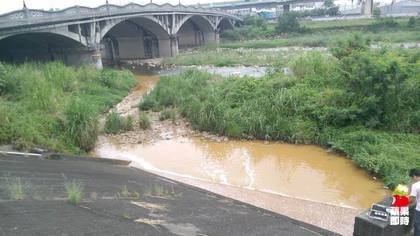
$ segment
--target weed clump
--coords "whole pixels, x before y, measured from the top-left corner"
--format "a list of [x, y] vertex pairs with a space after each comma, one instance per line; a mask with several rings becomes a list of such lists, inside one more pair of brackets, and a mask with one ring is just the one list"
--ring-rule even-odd
[[132, 192], [129, 191], [127, 186], [125, 185], [124, 185], [121, 190], [121, 191], [117, 193], [118, 197], [121, 198], [139, 198], [139, 193], [134, 191]]
[[83, 186], [81, 182], [74, 180], [65, 184], [65, 188], [67, 193], [67, 198], [68, 202], [74, 205], [75, 205], [79, 204], [82, 199], [83, 191]]
[[121, 132], [124, 132], [129, 131], [133, 129], [133, 120], [131, 116], [126, 117], [122, 117], [118, 114], [116, 112], [112, 112], [106, 117], [105, 128], [105, 132], [108, 134], [117, 134]]
[[145, 113], [140, 113], [139, 118], [139, 124], [142, 129], [150, 129], [151, 125], [151, 122], [149, 116]]
[[15, 178], [6, 178], [6, 189], [10, 198], [14, 200], [24, 200], [26, 197], [25, 189], [25, 185], [21, 178], [17, 177]]
[[160, 114], [159, 119], [162, 121], [170, 119], [174, 122], [175, 122], [176, 118], [176, 110], [173, 108], [166, 108], [168, 109], [164, 109]]

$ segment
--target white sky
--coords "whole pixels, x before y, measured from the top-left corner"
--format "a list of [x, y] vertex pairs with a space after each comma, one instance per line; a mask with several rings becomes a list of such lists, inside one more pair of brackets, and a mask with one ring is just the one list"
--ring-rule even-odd
[[[25, 0], [27, 7], [33, 9], [43, 9], [48, 10], [52, 8], [58, 8], [60, 9], [76, 5], [95, 7], [104, 4], [106, 0]], [[23, 0], [0, 0], [0, 14], [5, 13], [16, 10], [22, 9], [23, 4]], [[132, 2], [140, 4], [145, 4], [150, 2], [150, 0], [109, 0], [109, 3], [119, 5], [123, 5]], [[225, 0], [181, 0], [181, 3], [186, 5], [189, 4], [216, 2], [227, 1]], [[162, 4], [168, 2], [168, 3], [177, 4], [179, 0], [153, 0], [154, 3]], [[337, 0], [336, 3], [346, 4], [350, 5], [352, 0]], [[389, 2], [392, 0], [380, 0], [380, 2]], [[354, 0], [355, 4], [358, 0]]]

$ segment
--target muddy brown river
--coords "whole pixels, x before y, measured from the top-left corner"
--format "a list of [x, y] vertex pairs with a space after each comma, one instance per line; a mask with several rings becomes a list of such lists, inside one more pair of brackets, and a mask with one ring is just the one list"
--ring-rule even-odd
[[[144, 131], [135, 130], [128, 134], [113, 136], [102, 135], [95, 149], [92, 154], [104, 158], [114, 158], [130, 160], [138, 167], [148, 171], [177, 179], [187, 179], [204, 182], [224, 185], [228, 188], [235, 187], [247, 190], [247, 194], [258, 193], [269, 194], [273, 196], [284, 196], [314, 202], [355, 209], [363, 209], [382, 199], [388, 192], [383, 188], [383, 184], [353, 164], [349, 159], [314, 145], [298, 145], [275, 142], [228, 140], [226, 138], [212, 139], [205, 135], [195, 132], [183, 132], [190, 127], [162, 124], [157, 118], [152, 120], [152, 128], [146, 136], [157, 132], [150, 141], [127, 142], [122, 137], [132, 136]], [[137, 76], [141, 83], [126, 99], [116, 106], [116, 110], [123, 115], [138, 115], [137, 105], [143, 93], [153, 88], [159, 78], [155, 76]]]

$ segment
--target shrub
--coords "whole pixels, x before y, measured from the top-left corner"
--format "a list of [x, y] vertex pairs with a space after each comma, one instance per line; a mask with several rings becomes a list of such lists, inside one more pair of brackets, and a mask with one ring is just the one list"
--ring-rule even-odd
[[415, 17], [411, 16], [408, 21], [408, 27], [410, 28], [414, 28], [416, 24], [416, 20]]
[[351, 36], [343, 40], [339, 40], [335, 45], [330, 48], [331, 53], [336, 57], [340, 59], [351, 54], [356, 51], [366, 51], [369, 47], [370, 43], [370, 39], [364, 37], [360, 34], [352, 34]]
[[77, 205], [82, 200], [83, 190], [83, 186], [81, 182], [74, 180], [65, 184], [65, 188], [67, 193], [67, 198], [68, 202], [74, 205]]
[[144, 100], [140, 103], [139, 108], [140, 110], [145, 111], [152, 110], [152, 109], [157, 107], [157, 105], [156, 101], [155, 101], [151, 99], [142, 99]]
[[127, 131], [132, 130], [133, 126], [133, 122], [132, 117], [128, 116], [129, 117], [122, 117], [118, 114], [116, 112], [112, 112], [106, 117], [105, 128], [105, 132], [108, 134], [118, 134], [118, 133]]
[[300, 25], [297, 18], [298, 15], [296, 13], [292, 12], [287, 12], [278, 18], [278, 20], [276, 28], [277, 33], [284, 33], [293, 32], [297, 32], [301, 31]]
[[140, 113], [139, 118], [139, 124], [142, 129], [150, 129], [151, 125], [151, 122], [149, 116], [145, 113]]

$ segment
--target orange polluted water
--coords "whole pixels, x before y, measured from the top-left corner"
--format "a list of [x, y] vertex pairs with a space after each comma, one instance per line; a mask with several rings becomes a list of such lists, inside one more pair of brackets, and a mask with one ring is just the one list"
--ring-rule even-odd
[[[199, 137], [175, 138], [168, 140], [162, 140], [148, 144], [126, 144], [120, 145], [118, 141], [111, 137], [104, 137], [94, 151], [95, 155], [105, 158], [115, 158], [131, 160], [143, 169], [168, 176], [183, 177], [235, 186], [270, 193], [283, 195], [336, 205], [347, 206], [360, 209], [370, 207], [371, 204], [380, 200], [387, 194], [380, 181], [375, 181], [364, 171], [358, 168], [349, 160], [342, 156], [330, 152], [320, 147], [312, 145], [298, 145], [278, 143], [265, 143], [261, 141], [226, 141], [218, 142]], [[141, 83], [133, 93], [148, 91], [156, 82], [158, 77], [140, 76]]]
[[380, 182], [374, 180], [362, 170], [358, 169], [352, 162], [340, 156], [328, 152], [320, 147], [309, 145], [298, 145], [275, 143], [265, 144], [260, 141], [230, 141], [218, 142], [197, 138], [178, 138], [176, 139], [159, 141], [153, 144], [124, 145], [120, 146], [109, 142], [96, 150], [97, 154], [103, 157], [129, 159], [137, 163], [144, 169], [163, 174], [192, 178], [231, 185], [272, 193], [286, 195], [325, 203], [358, 208], [367, 208], [374, 202], [381, 200], [386, 193]]

